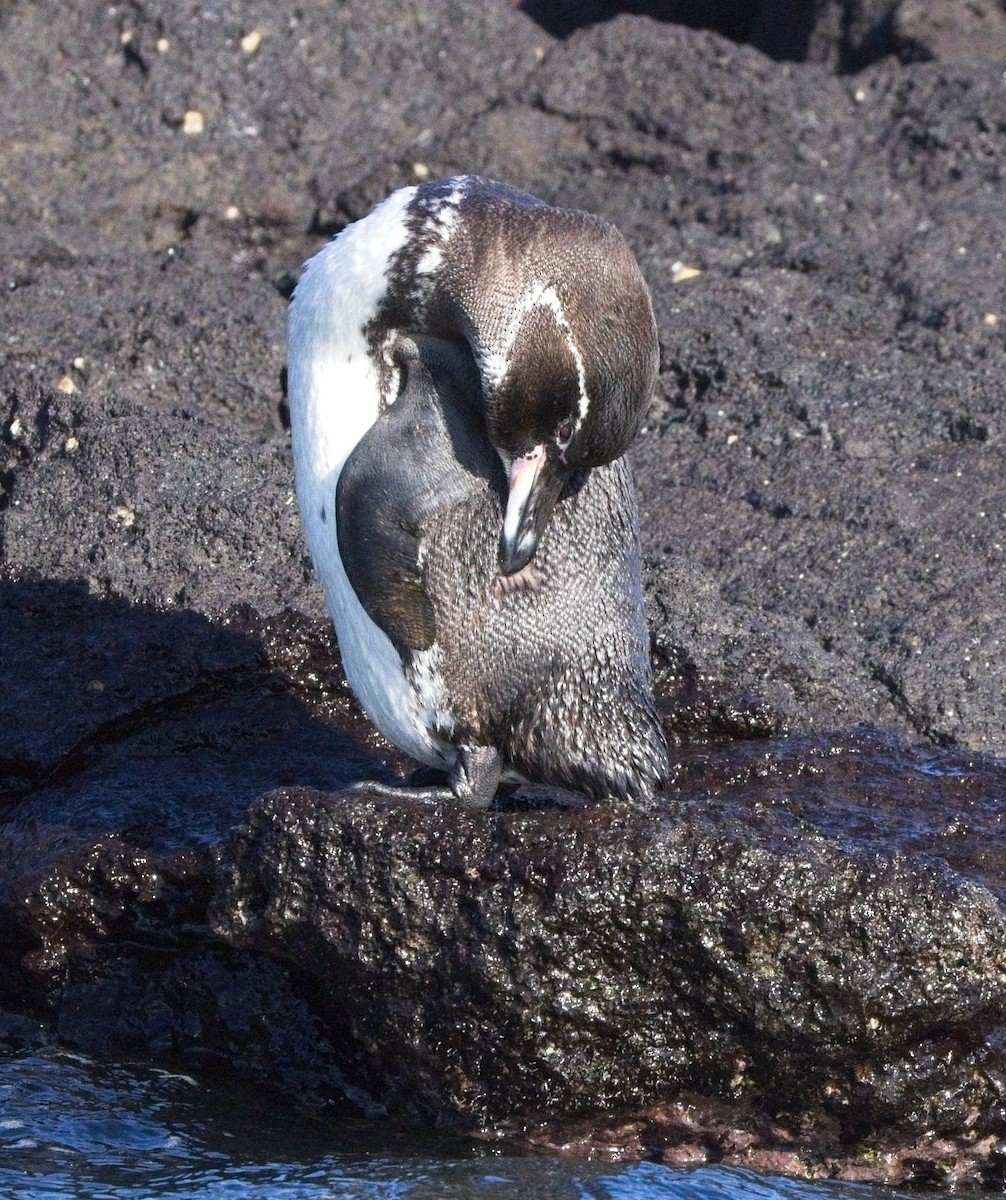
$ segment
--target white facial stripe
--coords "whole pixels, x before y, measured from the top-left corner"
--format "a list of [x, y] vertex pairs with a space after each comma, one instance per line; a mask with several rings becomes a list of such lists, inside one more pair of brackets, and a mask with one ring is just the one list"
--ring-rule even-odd
[[398, 329], [390, 329], [386, 334], [378, 351], [379, 356], [388, 370], [380, 381], [382, 389], [381, 394], [381, 406], [386, 407], [394, 403], [398, 396], [400, 385], [400, 371], [394, 360], [392, 351], [398, 339]]
[[566, 317], [559, 297], [554, 288], [550, 286], [543, 293], [542, 298], [552, 310], [558, 325], [565, 335], [568, 347], [576, 365], [579, 395], [578, 417], [575, 423], [574, 432], [578, 431], [589, 410], [589, 397], [587, 391], [584, 361], [574, 338], [572, 328]]
[[485, 351], [479, 355], [480, 365], [484, 374], [497, 386], [501, 385], [509, 371], [512, 350], [526, 316], [537, 307], [545, 307], [551, 312], [559, 329], [563, 334], [576, 367], [579, 397], [578, 414], [573, 433], [579, 430], [588, 412], [590, 402], [587, 388], [584, 362], [560, 298], [553, 285], [535, 282], [524, 293], [508, 326], [501, 349], [494, 351]]

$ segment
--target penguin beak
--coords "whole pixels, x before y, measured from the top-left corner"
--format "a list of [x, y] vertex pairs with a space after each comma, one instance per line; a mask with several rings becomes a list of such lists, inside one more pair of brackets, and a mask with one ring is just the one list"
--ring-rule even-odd
[[538, 543], [565, 483], [565, 472], [549, 460], [545, 444], [538, 444], [527, 454], [513, 460], [510, 467], [509, 491], [500, 544], [500, 569], [503, 575], [514, 574], [528, 564], [535, 555]]

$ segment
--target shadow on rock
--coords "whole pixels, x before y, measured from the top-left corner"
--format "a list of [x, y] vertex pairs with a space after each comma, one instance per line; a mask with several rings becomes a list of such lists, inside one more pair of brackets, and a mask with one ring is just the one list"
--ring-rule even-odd
[[387, 777], [391, 768], [348, 694], [328, 630], [290, 612], [267, 620], [239, 610], [219, 624], [191, 611], [171, 612], [90, 596], [82, 583], [3, 580], [0, 584], [0, 817], [0, 1008], [33, 1015], [68, 1044], [94, 1051], [204, 1055], [324, 1091], [340, 1090], [326, 1063], [326, 1039], [303, 998], [309, 991], [286, 965], [231, 951], [212, 936], [205, 913], [213, 890], [216, 848], [255, 797], [278, 786], [304, 783], [335, 789], [355, 778]]
[[735, 41], [746, 41], [755, 26], [756, 15], [750, 4], [742, 2], [726, 3], [709, 0], [589, 0], [585, 3], [571, 0], [524, 0], [519, 6], [529, 17], [554, 36], [566, 37], [577, 29], [611, 19], [623, 13], [643, 15], [662, 21], [715, 31]]

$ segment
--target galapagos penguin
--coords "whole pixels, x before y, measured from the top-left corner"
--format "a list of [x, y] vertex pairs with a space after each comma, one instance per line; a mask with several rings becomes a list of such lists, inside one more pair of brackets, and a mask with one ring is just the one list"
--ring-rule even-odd
[[650, 293], [623, 238], [609, 223], [583, 212], [556, 208], [512, 187], [469, 175], [402, 188], [340, 234], [307, 263], [289, 311], [288, 388], [297, 494], [305, 535], [335, 626], [347, 678], [366, 712], [385, 736], [420, 762], [448, 772], [448, 785], [418, 788], [365, 785], [393, 797], [488, 807], [502, 777], [576, 788], [593, 797], [647, 798], [660, 788], [668, 770], [666, 745], [652, 699], [647, 632], [642, 613], [637, 517], [630, 470], [623, 454], [639, 428], [655, 378], [658, 350]]

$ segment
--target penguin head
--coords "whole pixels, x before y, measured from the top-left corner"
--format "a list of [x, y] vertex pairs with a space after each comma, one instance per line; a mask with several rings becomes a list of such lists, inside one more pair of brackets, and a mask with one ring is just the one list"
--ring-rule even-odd
[[657, 333], [648, 290], [625, 242], [610, 225], [591, 222], [592, 238], [573, 241], [569, 261], [555, 264], [547, 282], [533, 279], [519, 299], [503, 367], [485, 389], [484, 412], [488, 435], [509, 474], [509, 490], [500, 543], [500, 570], [512, 575], [531, 561], [556, 505], [581, 472], [609, 463], [624, 454], [640, 428], [654, 384], [658, 361]]

